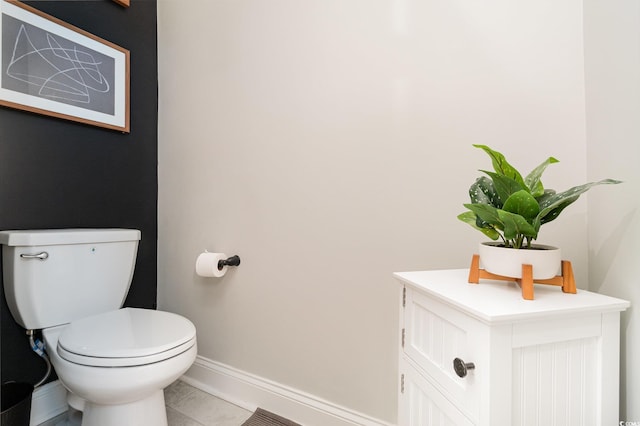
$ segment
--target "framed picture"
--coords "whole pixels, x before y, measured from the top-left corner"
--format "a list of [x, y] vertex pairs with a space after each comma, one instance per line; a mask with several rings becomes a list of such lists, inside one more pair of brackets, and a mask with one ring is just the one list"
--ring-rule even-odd
[[130, 56], [129, 51], [15, 0], [0, 0], [0, 105], [121, 131], [128, 133], [130, 124], [129, 101]]

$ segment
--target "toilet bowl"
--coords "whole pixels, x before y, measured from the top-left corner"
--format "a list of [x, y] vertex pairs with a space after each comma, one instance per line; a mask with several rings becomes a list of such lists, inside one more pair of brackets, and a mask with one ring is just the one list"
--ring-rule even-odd
[[195, 328], [191, 322], [180, 316], [166, 312], [141, 309], [126, 308], [81, 319], [65, 325], [44, 329], [43, 338], [53, 366], [63, 384], [70, 393], [68, 400], [72, 407], [83, 412], [83, 425], [119, 426], [154, 425], [163, 426], [167, 425], [163, 389], [177, 379], [192, 365], [197, 353]]
[[46, 351], [61, 382], [68, 391], [68, 402], [74, 408], [83, 412], [82, 426], [167, 426], [163, 389], [183, 374], [193, 363], [197, 354], [196, 331], [190, 320], [176, 314], [140, 308], [122, 308], [133, 277], [140, 231], [128, 229], [58, 229], [0, 231], [5, 295], [9, 309], [16, 322], [27, 330], [42, 330]]

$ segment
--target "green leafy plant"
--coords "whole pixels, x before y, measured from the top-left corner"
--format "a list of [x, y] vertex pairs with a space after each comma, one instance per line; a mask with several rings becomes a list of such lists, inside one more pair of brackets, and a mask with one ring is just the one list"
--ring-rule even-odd
[[551, 156], [543, 162], [523, 178], [519, 171], [508, 163], [504, 155], [484, 145], [472, 145], [485, 151], [491, 159], [494, 171], [481, 170], [486, 176], [479, 177], [469, 188], [471, 203], [463, 205], [469, 210], [459, 215], [458, 219], [470, 225], [493, 240], [501, 239], [505, 247], [514, 248], [530, 248], [533, 240], [537, 239], [541, 226], [556, 219], [565, 208], [577, 200], [579, 196], [594, 186], [605, 184], [617, 184], [622, 182], [611, 179], [606, 179], [577, 186], [558, 193], [551, 189], [545, 189], [541, 180], [542, 174], [549, 165], [559, 161]]

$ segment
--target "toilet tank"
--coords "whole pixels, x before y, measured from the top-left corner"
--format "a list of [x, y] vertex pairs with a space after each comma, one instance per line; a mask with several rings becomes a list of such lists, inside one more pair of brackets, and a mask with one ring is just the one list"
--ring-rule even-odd
[[120, 308], [124, 302], [133, 277], [140, 231], [129, 229], [57, 229], [53, 230], [34, 230], [0, 231], [0, 241], [2, 245], [3, 279], [6, 300], [14, 319], [25, 329], [40, 329], [67, 323], [79, 318]]

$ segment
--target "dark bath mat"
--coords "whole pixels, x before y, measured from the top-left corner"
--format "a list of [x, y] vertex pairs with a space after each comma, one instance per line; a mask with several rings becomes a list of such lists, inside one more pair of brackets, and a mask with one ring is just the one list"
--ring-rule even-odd
[[241, 426], [303, 426], [282, 417], [260, 408], [257, 408], [254, 414], [246, 421]]

